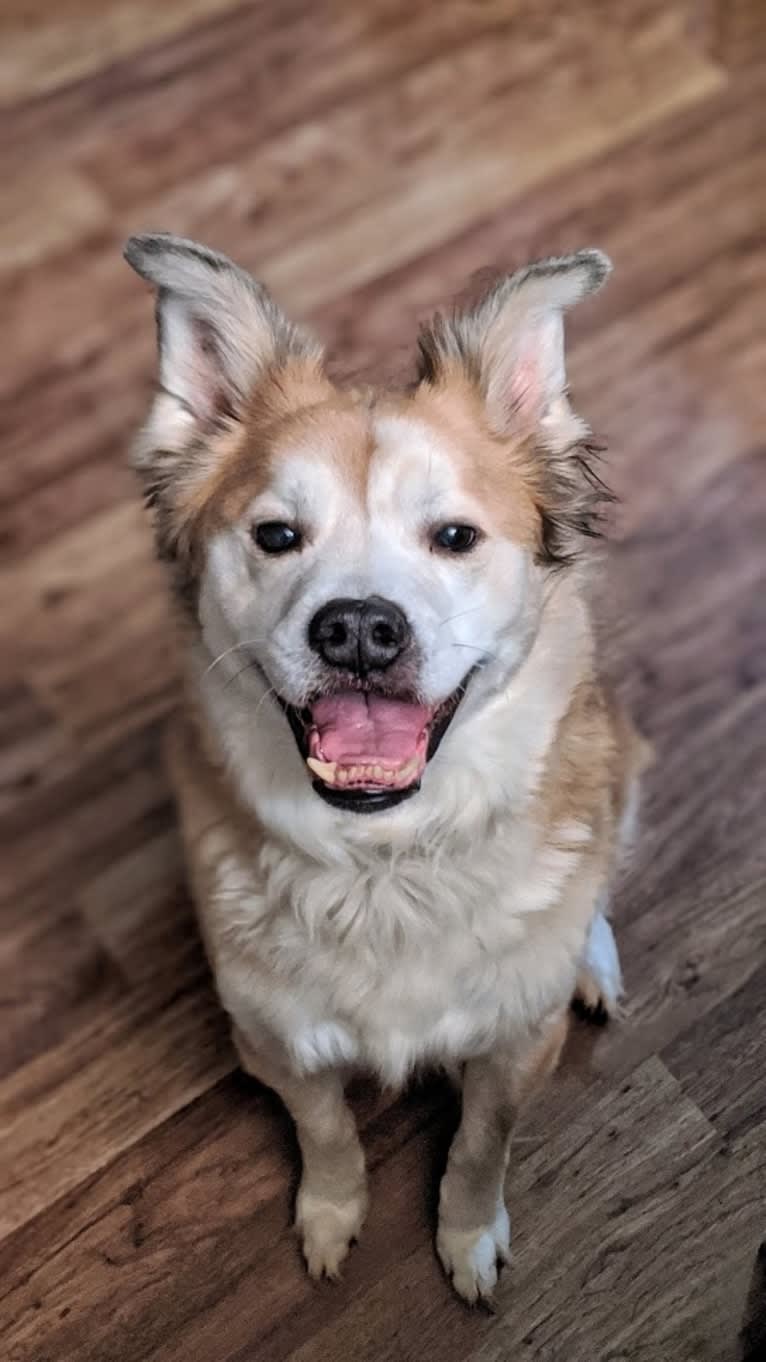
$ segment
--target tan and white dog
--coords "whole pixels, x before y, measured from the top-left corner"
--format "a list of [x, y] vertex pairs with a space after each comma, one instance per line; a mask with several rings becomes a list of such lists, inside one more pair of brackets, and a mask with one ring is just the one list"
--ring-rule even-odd
[[557, 1062], [575, 992], [592, 1008], [613, 1008], [621, 987], [618, 955], [606, 914], [610, 884], [633, 807], [643, 745], [599, 683], [587, 597], [588, 553], [605, 490], [592, 468], [586, 428], [568, 405], [564, 364], [562, 311], [601, 286], [610, 264], [597, 250], [541, 261], [503, 279], [473, 308], [433, 322], [421, 337], [416, 380], [405, 392], [344, 391], [327, 378], [320, 347], [286, 319], [262, 286], [225, 258], [189, 241], [155, 233], [130, 239], [126, 259], [157, 290], [159, 389], [135, 455], [180, 603], [188, 704], [171, 748], [189, 868], [206, 946], [243, 1066], [279, 1093], [295, 1120], [304, 1162], [296, 1216], [310, 1273], [334, 1276], [368, 1210], [364, 1158], [343, 1086], [352, 1070], [371, 1070], [387, 1085], [402, 1085], [417, 1067], [443, 1066], [461, 1074], [463, 1115], [441, 1187], [437, 1249], [457, 1291], [469, 1301], [490, 1295], [510, 1245], [503, 1190], [512, 1124], [525, 1098]]

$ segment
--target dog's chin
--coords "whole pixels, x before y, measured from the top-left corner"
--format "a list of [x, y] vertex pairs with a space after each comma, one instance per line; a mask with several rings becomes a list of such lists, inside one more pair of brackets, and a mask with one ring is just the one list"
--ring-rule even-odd
[[354, 814], [373, 814], [393, 809], [419, 792], [425, 767], [434, 756], [450, 726], [476, 669], [472, 668], [449, 698], [439, 704], [427, 707], [408, 694], [393, 694], [357, 683], [345, 689], [330, 689], [314, 697], [303, 709], [275, 695], [287, 719], [317, 795], [336, 810]]

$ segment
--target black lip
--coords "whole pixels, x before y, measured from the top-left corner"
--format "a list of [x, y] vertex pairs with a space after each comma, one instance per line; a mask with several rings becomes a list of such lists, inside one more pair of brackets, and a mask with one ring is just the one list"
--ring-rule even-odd
[[361, 790], [339, 790], [327, 785], [316, 778], [313, 782], [313, 788], [330, 806], [349, 812], [369, 814], [388, 810], [408, 799], [420, 789], [420, 780], [408, 787], [401, 789], [367, 791]]
[[479, 666], [475, 666], [469, 671], [460, 685], [440, 708], [432, 724], [430, 732], [427, 753], [427, 761], [430, 761], [438, 749], [465, 694], [469, 684]]
[[[330, 786], [317, 778], [311, 783], [315, 792], [331, 806], [347, 812], [362, 813], [382, 812], [398, 805], [418, 792], [421, 785], [420, 779], [404, 789], [386, 789], [366, 791], [362, 789], [342, 790]], [[468, 672], [461, 683], [440, 708], [431, 726], [426, 759], [429, 763], [440, 745], [463, 698], [474, 674], [479, 668], [478, 664]], [[311, 723], [310, 708], [299, 709], [285, 701], [277, 693], [276, 698], [289, 723], [304, 762], [309, 755], [307, 733]]]
[[285, 701], [276, 693], [276, 698], [289, 723], [301, 755], [305, 760], [308, 754], [307, 730], [311, 720], [309, 709], [299, 709]]

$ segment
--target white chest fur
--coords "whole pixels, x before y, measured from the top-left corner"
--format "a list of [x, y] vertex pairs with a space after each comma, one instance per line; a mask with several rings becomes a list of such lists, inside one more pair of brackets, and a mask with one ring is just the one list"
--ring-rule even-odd
[[[351, 863], [320, 865], [275, 842], [266, 842], [249, 864], [221, 825], [205, 834], [196, 851], [206, 867], [208, 924], [221, 999], [239, 1026], [252, 1036], [264, 1035], [289, 1051], [293, 1063], [307, 1071], [338, 1062], [374, 1069], [387, 1083], [400, 1083], [417, 1063], [447, 1064], [487, 1049], [499, 1038], [529, 1026], [568, 996], [587, 924], [593, 892], [576, 873], [588, 842], [587, 828], [572, 823], [541, 845], [526, 833], [498, 827], [482, 846], [444, 847], [438, 855], [359, 856]], [[574, 880], [583, 909], [573, 912], [569, 892], [566, 915], [560, 911], [562, 896]]]

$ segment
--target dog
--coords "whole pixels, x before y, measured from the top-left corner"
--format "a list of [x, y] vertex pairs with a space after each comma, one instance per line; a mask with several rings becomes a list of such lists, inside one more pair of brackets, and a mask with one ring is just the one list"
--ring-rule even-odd
[[264, 287], [227, 258], [191, 241], [160, 233], [132, 237], [124, 250], [129, 264], [157, 290], [159, 387], [133, 454], [178, 604], [186, 704], [170, 743], [170, 763], [201, 931], [242, 1066], [281, 1096], [295, 1123], [303, 1161], [295, 1217], [310, 1275], [335, 1278], [368, 1208], [364, 1156], [343, 1089], [351, 1072], [364, 1069], [396, 1089], [424, 1065], [459, 1074], [463, 1110], [440, 1189], [436, 1251], [458, 1294], [470, 1303], [491, 1297], [511, 1240], [504, 1188], [511, 1132], [520, 1108], [558, 1061], [575, 995], [593, 1012], [613, 1012], [621, 990], [620, 964], [608, 916], [610, 886], [634, 816], [645, 747], [602, 683], [587, 597], [606, 489], [596, 471], [588, 429], [567, 401], [562, 314], [603, 285], [611, 263], [596, 249], [539, 261], [500, 279], [474, 305], [434, 319], [421, 333], [414, 379], [404, 391], [346, 390], [329, 378], [319, 343], [285, 317]]

